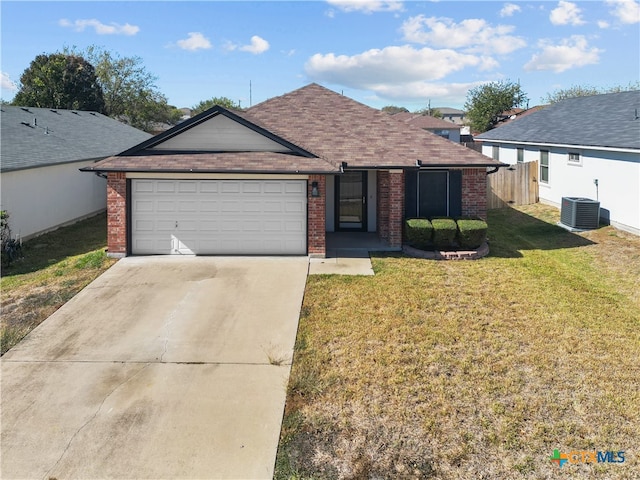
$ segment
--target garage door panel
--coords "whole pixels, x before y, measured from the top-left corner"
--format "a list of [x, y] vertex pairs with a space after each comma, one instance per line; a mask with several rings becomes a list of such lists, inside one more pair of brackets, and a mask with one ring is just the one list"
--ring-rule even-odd
[[245, 194], [258, 194], [262, 193], [262, 182], [244, 182], [242, 185], [242, 192]]
[[[168, 200], [157, 200], [155, 203], [155, 207], [156, 211], [163, 213], [166, 212], [175, 212], [176, 210], [176, 206], [175, 201], [166, 199]], [[152, 204], [152, 210], [153, 208], [153, 202], [151, 202]]]
[[177, 191], [180, 193], [197, 193], [197, 189], [198, 185], [196, 181], [190, 181], [188, 182], [182, 181], [178, 183], [178, 187]]
[[200, 211], [203, 212], [218, 212], [220, 208], [219, 203], [218, 201], [214, 200], [201, 200], [200, 203]]
[[241, 191], [241, 187], [239, 182], [233, 181], [223, 181], [221, 186], [222, 186], [221, 192], [226, 194], [233, 193], [240, 193]]
[[217, 220], [201, 220], [200, 223], [199, 228], [201, 232], [216, 232], [220, 230], [219, 223]]
[[294, 202], [290, 201], [292, 202], [286, 202], [285, 205], [284, 211], [288, 213], [299, 213], [303, 211], [305, 206], [300, 202]]
[[159, 219], [155, 221], [155, 230], [159, 232], [169, 232], [173, 233], [176, 229], [175, 224], [176, 222], [173, 220], [161, 219]]
[[134, 229], [139, 232], [153, 232], [154, 230], [154, 222], [150, 220], [139, 220], [134, 223]]
[[304, 231], [304, 226], [302, 222], [291, 222], [289, 221], [284, 223], [284, 227], [285, 231], [290, 232], [300, 233]]
[[174, 193], [175, 191], [175, 181], [158, 181], [156, 185], [156, 187], [155, 191], [159, 193]]
[[221, 210], [221, 212], [226, 213], [240, 213], [242, 209], [242, 205], [237, 201], [233, 200], [224, 200], [226, 201], [222, 201]]
[[134, 202], [134, 209], [138, 211], [139, 212], [153, 212], [154, 210], [154, 201], [152, 200], [148, 200], [144, 201], [140, 200], [138, 200]]
[[306, 181], [232, 180], [143, 180], [134, 179], [132, 187], [132, 253], [137, 254], [306, 254]]
[[286, 193], [291, 194], [305, 194], [306, 192], [306, 186], [304, 183], [300, 182], [298, 183], [286, 183], [284, 184], [285, 190]]
[[283, 183], [281, 182], [270, 182], [270, 183], [264, 185], [264, 192], [270, 194], [276, 193], [277, 194], [281, 194], [283, 191]]
[[262, 210], [262, 206], [260, 201], [258, 200], [249, 200], [251, 201], [247, 201], [243, 202], [242, 207], [242, 211], [246, 213], [260, 213]]
[[219, 183], [217, 182], [201, 182], [200, 185], [200, 192], [203, 193], [218, 193], [219, 189]]

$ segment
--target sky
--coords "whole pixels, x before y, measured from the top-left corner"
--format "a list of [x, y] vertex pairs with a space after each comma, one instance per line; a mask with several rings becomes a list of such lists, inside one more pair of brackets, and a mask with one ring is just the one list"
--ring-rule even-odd
[[19, 87], [20, 76], [38, 54], [60, 52], [66, 47], [84, 48], [95, 45], [122, 57], [139, 57], [147, 71], [157, 77], [156, 87], [175, 107], [190, 107], [213, 97], [227, 97], [247, 107], [314, 82], [375, 108], [394, 105], [413, 111], [427, 107], [463, 108], [469, 89], [488, 82], [518, 82], [528, 98], [530, 106], [539, 105], [550, 92], [578, 85], [606, 88], [640, 81], [640, 3], [636, 0], [572, 1], [452, 1], [340, 0], [312, 1], [133, 1], [127, 2], [105, 1], [38, 2], [1, 0], [0, 70], [1, 98], [10, 102]]

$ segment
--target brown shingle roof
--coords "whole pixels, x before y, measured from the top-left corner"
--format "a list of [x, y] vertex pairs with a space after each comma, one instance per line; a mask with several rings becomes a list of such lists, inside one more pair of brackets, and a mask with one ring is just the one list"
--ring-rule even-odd
[[427, 115], [415, 114], [407, 112], [402, 112], [391, 116], [395, 119], [400, 120], [420, 128], [425, 129], [455, 130], [460, 130], [460, 126], [451, 122], [446, 121], [439, 118]]
[[287, 94], [268, 100], [245, 111], [244, 117], [253, 122], [317, 155], [334, 162], [346, 162], [349, 168], [402, 167], [413, 167], [418, 161], [427, 166], [484, 166], [500, 164], [479, 153], [433, 134], [413, 125], [400, 122], [384, 112], [374, 109], [315, 84], [312, 84]]
[[[242, 121], [246, 121], [304, 150], [300, 155], [264, 152], [201, 152], [153, 154], [145, 149], [153, 145], [148, 142], [117, 156], [108, 158], [97, 164], [91, 169], [101, 171], [252, 172], [270, 172], [327, 173], [340, 171], [340, 166], [344, 161], [348, 168], [396, 168], [415, 167], [418, 163], [424, 166], [458, 167], [467, 166], [497, 166], [501, 164], [479, 153], [405, 122], [398, 121], [391, 116], [315, 84], [311, 84], [292, 92], [263, 102], [241, 113], [233, 112]], [[206, 121], [206, 112], [149, 141], [159, 140], [178, 134], [193, 122]], [[308, 153], [316, 156], [309, 159]]]

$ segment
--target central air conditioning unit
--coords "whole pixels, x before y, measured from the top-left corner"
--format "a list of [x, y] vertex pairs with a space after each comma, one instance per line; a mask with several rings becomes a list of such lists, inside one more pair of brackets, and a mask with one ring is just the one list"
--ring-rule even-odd
[[599, 218], [600, 202], [588, 198], [572, 197], [563, 197], [561, 205], [561, 223], [566, 226], [577, 229], [585, 230], [598, 228], [599, 224]]

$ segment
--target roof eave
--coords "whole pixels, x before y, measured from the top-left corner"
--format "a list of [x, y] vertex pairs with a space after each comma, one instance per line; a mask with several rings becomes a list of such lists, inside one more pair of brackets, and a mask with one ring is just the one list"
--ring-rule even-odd
[[155, 173], [178, 174], [190, 173], [197, 174], [236, 174], [240, 175], [249, 174], [267, 174], [280, 175], [289, 174], [312, 175], [323, 175], [340, 173], [340, 170], [256, 170], [250, 169], [246, 170], [226, 169], [154, 169], [102, 167], [100, 168], [86, 167], [79, 170], [83, 172], [108, 173]]

